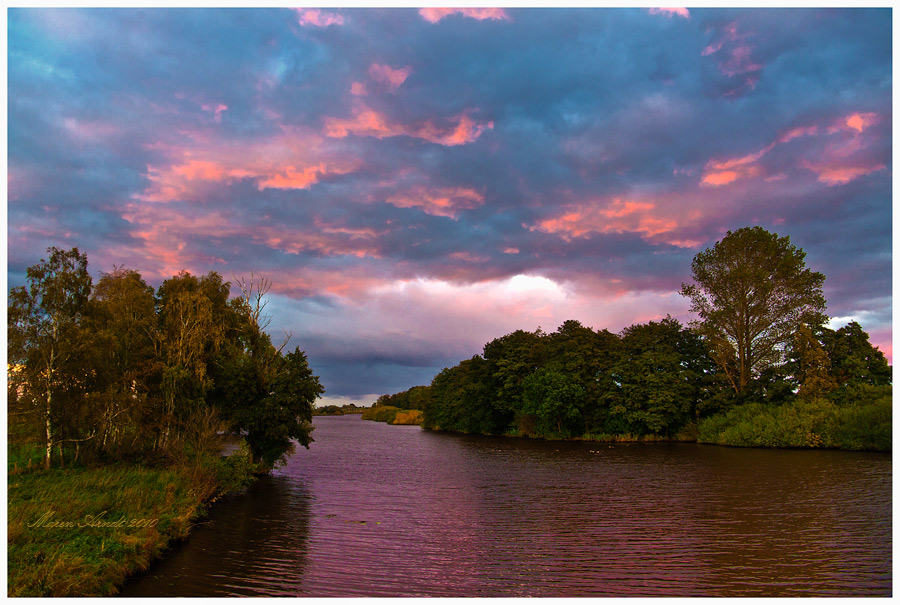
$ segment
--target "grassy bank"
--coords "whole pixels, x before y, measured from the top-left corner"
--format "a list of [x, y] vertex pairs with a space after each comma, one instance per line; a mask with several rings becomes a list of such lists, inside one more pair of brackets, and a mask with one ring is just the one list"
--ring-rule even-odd
[[[868, 387], [864, 394], [871, 396], [837, 402], [823, 398], [806, 401], [798, 399], [781, 405], [758, 403], [747, 403], [683, 427], [674, 435], [640, 434], [585, 434], [578, 436], [559, 434], [543, 434], [513, 429], [501, 436], [524, 438], [543, 439], [550, 441], [581, 441], [611, 443], [650, 442], [691, 442], [740, 447], [839, 449], [853, 451], [892, 451], [892, 400], [890, 387]], [[426, 427], [435, 430], [445, 430], [438, 427]]]
[[27, 467], [27, 450], [10, 450], [11, 468], [8, 475], [8, 596], [113, 596], [127, 577], [144, 570], [173, 542], [185, 539], [194, 523], [205, 514], [205, 507], [229, 490], [245, 487], [252, 479], [241, 453], [222, 459], [208, 459], [203, 462], [167, 468], [151, 468], [129, 464], [44, 470]]
[[377, 406], [379, 407], [368, 408], [363, 410], [361, 420], [372, 420], [397, 425], [421, 425], [423, 420], [423, 413], [419, 410], [406, 410], [391, 406]]

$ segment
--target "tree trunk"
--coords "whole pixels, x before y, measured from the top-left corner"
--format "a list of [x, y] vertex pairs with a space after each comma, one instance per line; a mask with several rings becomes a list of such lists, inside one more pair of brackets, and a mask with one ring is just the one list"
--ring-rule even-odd
[[53, 442], [53, 434], [51, 420], [51, 404], [52, 392], [48, 381], [47, 387], [46, 400], [45, 420], [46, 438], [45, 469], [50, 469], [51, 465], [51, 458]]

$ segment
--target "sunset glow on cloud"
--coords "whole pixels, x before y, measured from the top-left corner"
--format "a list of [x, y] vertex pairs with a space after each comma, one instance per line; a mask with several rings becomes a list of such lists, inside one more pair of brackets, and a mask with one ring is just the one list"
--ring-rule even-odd
[[415, 191], [401, 193], [387, 198], [387, 202], [401, 208], [419, 208], [431, 215], [455, 218], [460, 210], [475, 208], [484, 204], [484, 196], [473, 189], [461, 188], [444, 188], [433, 190], [419, 189]]
[[676, 7], [674, 8], [649, 8], [648, 10], [650, 14], [660, 14], [665, 15], [670, 17], [675, 16], [686, 18], [690, 18], [690, 13], [688, 9], [683, 7]]
[[371, 78], [377, 82], [385, 84], [391, 89], [395, 89], [402, 85], [412, 71], [412, 67], [407, 67], [400, 69], [391, 68], [390, 66], [378, 64], [372, 64], [368, 71]]
[[419, 14], [428, 22], [435, 23], [450, 15], [459, 14], [472, 19], [481, 20], [489, 19], [498, 20], [505, 20], [509, 18], [504, 8], [423, 8], [419, 10]]
[[316, 9], [295, 8], [300, 25], [309, 25], [317, 27], [326, 27], [332, 25], [343, 25], [343, 16], [335, 13]]
[[465, 114], [443, 121], [445, 125], [439, 126], [430, 120], [411, 125], [390, 121], [388, 117], [361, 104], [353, 110], [353, 117], [345, 119], [327, 116], [324, 120], [326, 137], [344, 138], [350, 135], [363, 136], [370, 136], [380, 139], [399, 136], [407, 136], [422, 139], [432, 143], [448, 146], [462, 145], [476, 141], [484, 131], [493, 128], [493, 123], [479, 124]]
[[334, 400], [362, 398], [428, 383], [436, 372], [481, 352], [483, 343], [517, 329], [554, 331], [567, 318], [615, 331], [670, 314], [684, 323], [692, 318], [679, 286], [690, 278], [691, 259], [730, 230], [758, 224], [804, 248], [810, 268], [824, 273], [829, 316], [858, 319], [882, 351], [892, 352], [892, 34], [890, 9], [720, 9], [698, 8], [541, 9], [511, 8], [8, 9], [8, 281], [15, 287], [50, 245], [86, 251], [94, 277], [119, 265], [135, 269], [154, 287], [179, 271], [217, 271], [228, 281], [252, 272], [272, 280], [273, 333], [290, 332]]

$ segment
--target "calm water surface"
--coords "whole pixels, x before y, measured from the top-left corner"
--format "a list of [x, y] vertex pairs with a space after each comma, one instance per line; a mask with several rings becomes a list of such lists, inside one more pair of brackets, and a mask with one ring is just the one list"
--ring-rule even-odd
[[254, 486], [246, 496], [217, 503], [209, 519], [182, 545], [122, 590], [126, 596], [874, 596], [891, 596], [891, 455], [822, 451], [755, 450], [686, 444], [629, 444], [563, 443], [435, 433], [412, 426], [394, 426], [345, 417], [315, 417], [315, 444], [291, 457], [287, 465]]

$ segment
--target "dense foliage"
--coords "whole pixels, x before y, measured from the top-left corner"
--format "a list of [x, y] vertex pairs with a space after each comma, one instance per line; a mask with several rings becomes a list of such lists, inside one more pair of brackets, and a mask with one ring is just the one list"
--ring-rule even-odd
[[[485, 344], [483, 353], [437, 374], [429, 387], [416, 387], [423, 405], [425, 427], [473, 433], [510, 434], [562, 438], [590, 435], [663, 435], [673, 437], [712, 406], [723, 385], [715, 380], [715, 368], [698, 337], [670, 316], [662, 320], [632, 326], [616, 336], [605, 330], [596, 331], [570, 319], [554, 333], [517, 331]], [[394, 395], [391, 401], [403, 398]]]
[[199, 278], [184, 271], [162, 283], [155, 292], [136, 271], [120, 268], [102, 275], [95, 285], [87, 269], [87, 257], [75, 248], [68, 251], [50, 248], [49, 258], [28, 269], [28, 286], [10, 289], [8, 312], [8, 381], [10, 437], [18, 441], [41, 441], [45, 468], [49, 468], [56, 452], [61, 462], [74, 453], [73, 459], [113, 460], [154, 457], [184, 458], [218, 452], [223, 434], [242, 435], [259, 469], [268, 469], [290, 451], [294, 440], [307, 447], [311, 441], [311, 415], [314, 402], [324, 391], [300, 349], [282, 355], [282, 346], [274, 346], [265, 330], [269, 320], [263, 313], [269, 283], [263, 279], [239, 280], [240, 295], [229, 299], [231, 286], [213, 271]]
[[[883, 354], [870, 344], [866, 334], [855, 321], [839, 330], [801, 326], [781, 365], [751, 381], [743, 394], [736, 393], [699, 335], [669, 316], [663, 320], [633, 325], [616, 335], [582, 326], [578, 321], [567, 321], [554, 333], [518, 331], [485, 344], [484, 353], [441, 371], [428, 387], [415, 387], [415, 399], [424, 411], [424, 427], [470, 433], [519, 435], [552, 438], [675, 438], [725, 444], [795, 447], [840, 447], [846, 449], [890, 449], [891, 370]], [[406, 392], [378, 399], [384, 413], [397, 413], [396, 403], [411, 400]]]
[[485, 344], [482, 353], [438, 373], [430, 384], [380, 398], [377, 404], [424, 411], [424, 427], [471, 433], [595, 439], [674, 438], [725, 444], [797, 447], [840, 447], [846, 449], [890, 449], [891, 403], [891, 370], [884, 355], [869, 342], [869, 337], [855, 321], [836, 331], [825, 327], [823, 275], [804, 268], [805, 252], [758, 227], [730, 233], [712, 248], [698, 254], [693, 263], [694, 285], [682, 287], [701, 319], [685, 328], [673, 317], [630, 326], [618, 334], [592, 329], [574, 320], [565, 321], [554, 333], [516, 331]]

